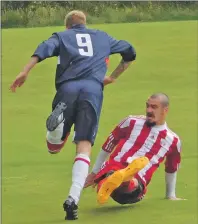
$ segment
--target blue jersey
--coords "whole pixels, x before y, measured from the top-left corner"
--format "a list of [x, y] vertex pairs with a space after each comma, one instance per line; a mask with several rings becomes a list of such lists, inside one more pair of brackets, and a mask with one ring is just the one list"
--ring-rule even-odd
[[120, 53], [124, 61], [133, 61], [136, 57], [136, 53], [132, 45], [126, 41], [122, 40], [117, 40], [108, 35], [107, 33], [99, 30], [85, 28], [87, 27], [83, 25], [77, 25], [69, 29], [62, 32], [58, 32], [53, 34], [50, 38], [39, 45], [33, 55], [34, 56], [38, 56], [40, 62], [41, 61], [49, 57], [58, 56], [58, 61], [56, 71], [56, 87], [58, 88], [61, 84], [70, 80], [89, 79], [95, 80], [98, 82], [103, 83], [104, 77], [106, 73], [107, 69], [106, 60], [110, 55]]

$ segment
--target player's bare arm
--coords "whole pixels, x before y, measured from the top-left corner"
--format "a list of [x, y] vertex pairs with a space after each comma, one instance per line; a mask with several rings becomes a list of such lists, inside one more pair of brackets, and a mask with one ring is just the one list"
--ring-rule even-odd
[[30, 61], [26, 64], [22, 72], [23, 73], [28, 74], [33, 67], [38, 63], [39, 59], [37, 56], [32, 56], [34, 57], [31, 57]]
[[19, 87], [23, 85], [26, 80], [31, 69], [38, 63], [39, 59], [37, 56], [33, 56], [30, 60], [25, 66], [23, 70], [21, 71], [15, 79], [13, 83], [11, 84], [10, 89], [13, 92], [15, 92], [17, 87]]
[[105, 85], [115, 82], [116, 79], [129, 67], [132, 62], [130, 61], [131, 62], [126, 62], [122, 59], [118, 66], [116, 68], [112, 73], [110, 76], [106, 76], [104, 80], [104, 85]]
[[112, 73], [110, 76], [112, 79], [116, 79], [129, 67], [132, 62], [130, 61], [131, 62], [126, 62], [122, 59], [118, 66], [117, 67]]
[[126, 62], [122, 59], [118, 66], [117, 67], [112, 73], [110, 76], [112, 79], [116, 79], [129, 67], [132, 62]]
[[132, 62], [132, 61], [136, 60], [136, 53], [135, 49], [129, 42], [122, 40], [117, 40], [110, 36], [107, 37], [109, 37], [110, 49], [111, 54], [115, 54], [119, 53], [121, 55], [122, 59], [119, 64], [110, 76], [106, 76], [103, 83], [106, 85], [115, 82], [115, 81], [129, 66]]
[[118, 66], [116, 68], [112, 73], [110, 76], [106, 76], [104, 80], [104, 85], [105, 85], [115, 82], [116, 79], [129, 67], [132, 62], [130, 61], [131, 62], [126, 62], [122, 59]]
[[38, 46], [36, 50], [32, 56], [30, 60], [25, 66], [24, 68], [15, 79], [13, 83], [11, 84], [10, 89], [13, 92], [15, 92], [17, 87], [19, 87], [23, 85], [30, 71], [37, 63], [42, 61], [46, 59], [54, 56], [58, 56], [59, 52], [59, 44], [57, 36], [54, 34], [47, 40], [43, 42]]

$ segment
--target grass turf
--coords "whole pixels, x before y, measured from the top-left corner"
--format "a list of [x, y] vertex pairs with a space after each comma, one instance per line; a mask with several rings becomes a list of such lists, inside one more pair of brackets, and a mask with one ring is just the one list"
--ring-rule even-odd
[[[163, 199], [165, 190], [163, 164], [154, 176], [144, 200], [140, 203], [128, 206], [120, 206], [111, 200], [104, 206], [98, 206], [96, 202], [96, 194], [91, 188], [84, 191], [81, 197], [79, 215], [80, 219], [75, 223], [89, 224], [93, 223], [100, 224], [112, 223], [116, 224], [123, 223], [128, 224], [132, 222], [155, 224], [159, 223], [163, 224], [172, 223], [176, 224], [197, 223], [197, 144], [197, 29], [196, 21], [187, 22], [165, 22], [126, 24], [117, 24], [92, 26], [106, 31], [117, 38], [126, 39], [134, 45], [137, 52], [137, 60], [116, 83], [105, 88], [105, 97], [98, 135], [92, 156], [92, 166], [102, 144], [113, 127], [124, 117], [130, 114], [144, 114], [146, 97], [158, 90], [167, 93], [170, 97], [170, 111], [167, 120], [169, 127], [175, 131], [181, 138], [183, 148], [181, 169], [178, 175], [177, 195], [189, 199], [185, 201], [167, 201]], [[38, 43], [47, 38], [55, 31], [60, 31], [63, 27], [50, 27], [46, 28], [12, 29], [2, 30], [2, 173], [2, 224], [24, 224], [65, 223], [61, 204], [67, 195], [71, 181], [71, 172], [75, 150], [70, 138], [63, 151], [57, 155], [48, 154], [45, 143], [45, 121], [51, 109], [51, 102], [55, 92], [54, 87], [54, 78], [56, 59], [49, 59], [36, 66], [24, 86], [17, 90], [16, 94], [10, 93], [8, 87], [32, 54]], [[113, 70], [120, 60], [120, 56], [111, 56], [109, 72]]]

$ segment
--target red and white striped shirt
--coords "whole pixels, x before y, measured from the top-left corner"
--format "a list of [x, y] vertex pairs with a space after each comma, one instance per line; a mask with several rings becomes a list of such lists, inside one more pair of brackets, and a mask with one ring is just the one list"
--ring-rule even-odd
[[181, 143], [179, 137], [173, 132], [168, 128], [166, 123], [163, 125], [157, 125], [152, 127], [148, 127], [145, 123], [145, 116], [129, 116], [120, 123], [111, 133], [102, 147], [104, 151], [111, 153], [109, 160], [112, 160], [123, 163], [130, 163], [134, 158], [142, 156], [146, 156], [150, 161], [148, 165], [144, 168], [137, 174], [142, 180], [147, 185], [150, 181], [153, 174], [166, 157], [165, 168], [166, 173], [172, 173], [176, 172], [180, 163], [181, 158], [180, 154], [181, 150]]

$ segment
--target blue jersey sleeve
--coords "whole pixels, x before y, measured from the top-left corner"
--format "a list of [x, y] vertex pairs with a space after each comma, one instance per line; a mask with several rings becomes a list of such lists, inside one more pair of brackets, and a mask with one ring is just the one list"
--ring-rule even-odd
[[119, 40], [119, 41], [115, 39], [110, 36], [109, 35], [110, 50], [110, 54], [113, 54], [120, 53], [124, 61], [128, 62], [129, 61], [134, 61], [136, 58], [136, 52], [133, 46], [126, 41], [122, 40]]
[[58, 36], [55, 34], [53, 34], [49, 39], [41, 43], [37, 48], [32, 56], [33, 58], [33, 56], [37, 56], [39, 58], [39, 62], [47, 58], [53, 57], [54, 56], [58, 56], [59, 54], [60, 44]]

